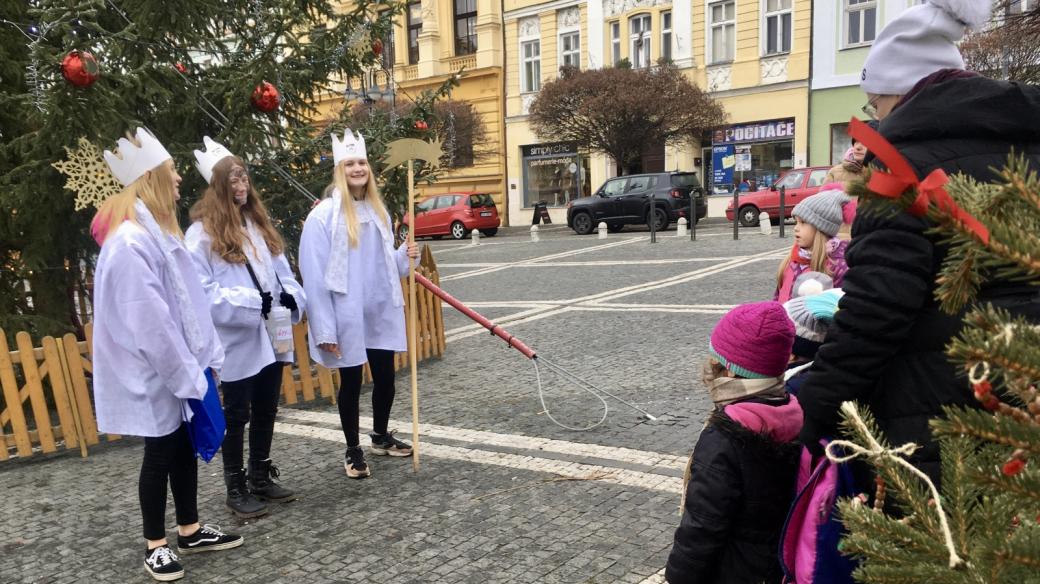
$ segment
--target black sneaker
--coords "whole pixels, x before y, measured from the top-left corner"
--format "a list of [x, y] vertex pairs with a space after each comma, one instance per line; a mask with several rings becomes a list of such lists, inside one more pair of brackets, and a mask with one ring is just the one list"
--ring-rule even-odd
[[219, 526], [205, 524], [191, 536], [178, 536], [177, 550], [182, 554], [188, 554], [229, 549], [237, 547], [243, 544], [244, 540], [242, 536], [222, 533]]
[[394, 457], [408, 457], [412, 455], [412, 446], [398, 439], [394, 435], [395, 431], [391, 431], [385, 434], [369, 433], [372, 442], [371, 451], [374, 455], [388, 455]]
[[348, 447], [345, 455], [344, 466], [347, 476], [354, 479], [359, 479], [371, 476], [371, 472], [366, 462], [362, 448], [359, 446], [354, 447]]
[[144, 564], [146, 570], [156, 581], [174, 581], [182, 578], [185, 573], [177, 555], [172, 551], [168, 545], [163, 545], [146, 551]]

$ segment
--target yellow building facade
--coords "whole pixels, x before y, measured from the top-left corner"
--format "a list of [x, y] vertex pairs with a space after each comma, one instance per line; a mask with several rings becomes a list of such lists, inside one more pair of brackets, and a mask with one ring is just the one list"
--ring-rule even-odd
[[[448, 169], [434, 185], [419, 185], [420, 196], [459, 191], [474, 191], [492, 194], [505, 225], [507, 210], [504, 177], [504, 146], [502, 14], [500, 0], [424, 0], [408, 4], [404, 13], [395, 20], [392, 37], [384, 44], [382, 70], [369, 72], [367, 79], [386, 89], [388, 72], [393, 75], [397, 101], [439, 86], [451, 76], [463, 69], [459, 86], [452, 91], [451, 99], [472, 103], [484, 124], [485, 142], [475, 146], [476, 152], [485, 154], [471, 165]], [[338, 93], [322, 101], [321, 107], [326, 116], [332, 117], [348, 104], [344, 94], [347, 85], [344, 81]], [[351, 79], [352, 88], [358, 89], [359, 81]]]

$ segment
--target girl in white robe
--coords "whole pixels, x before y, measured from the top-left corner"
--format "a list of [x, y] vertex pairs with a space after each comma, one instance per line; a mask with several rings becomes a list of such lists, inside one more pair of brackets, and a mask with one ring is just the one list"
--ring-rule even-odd
[[[222, 146], [206, 137], [206, 151], [195, 151], [197, 167], [209, 185], [191, 211], [192, 224], [186, 234], [186, 245], [192, 255], [200, 279], [211, 300], [210, 311], [226, 353], [221, 382], [227, 431], [222, 447], [227, 507], [240, 518], [256, 517], [268, 513], [266, 501], [283, 502], [295, 499], [294, 492], [273, 480], [280, 475], [270, 456], [284, 367], [293, 361], [293, 351], [276, 353], [265, 323], [273, 306], [281, 306], [290, 310], [292, 323], [300, 322], [305, 308], [305, 296], [284, 255], [284, 242], [272, 224], [266, 209], [252, 185], [245, 163]], [[246, 423], [249, 427], [249, 446], [248, 473], [244, 467], [243, 444]]]
[[338, 404], [342, 427], [348, 445], [343, 465], [349, 478], [370, 477], [371, 472], [359, 443], [359, 402], [363, 366], [367, 361], [373, 376], [373, 396], [374, 432], [370, 434], [372, 454], [405, 457], [412, 454], [411, 446], [395, 437], [387, 428], [394, 397], [394, 353], [407, 350], [401, 280], [408, 272], [408, 258], [418, 258], [418, 247], [403, 245], [395, 251], [390, 219], [369, 167], [363, 138], [346, 129], [343, 142], [333, 135], [334, 168], [332, 196], [324, 200], [311, 211], [305, 222], [300, 245], [300, 268], [308, 301], [308, 323], [311, 354], [317, 362], [327, 367], [340, 369], [341, 377]]
[[190, 255], [183, 245], [175, 209], [180, 179], [165, 148], [147, 131], [139, 127], [135, 136], [120, 140], [116, 155], [106, 151], [105, 157], [114, 175], [126, 188], [102, 204], [90, 228], [101, 249], [94, 273], [93, 386], [98, 427], [101, 432], [144, 437], [144, 455], [138, 488], [146, 542], [145, 568], [155, 580], [168, 581], [183, 577], [183, 566], [167, 544], [165, 511], [168, 483], [175, 502], [179, 552], [183, 554], [232, 548], [243, 544], [242, 536], [225, 534], [211, 526], [200, 526], [197, 509], [197, 463], [185, 421], [191, 418], [185, 399], [202, 399], [225, 356], [209, 313], [209, 301], [197, 279]]

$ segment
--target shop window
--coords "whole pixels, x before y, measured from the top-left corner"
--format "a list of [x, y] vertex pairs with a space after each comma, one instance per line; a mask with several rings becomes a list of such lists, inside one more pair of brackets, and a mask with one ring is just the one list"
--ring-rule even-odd
[[643, 14], [634, 16], [629, 19], [630, 45], [630, 56], [633, 67], [638, 68], [644, 68], [649, 67], [650, 61], [650, 54], [651, 44], [650, 40], [652, 32], [651, 25], [651, 18], [649, 14]]
[[671, 11], [664, 11], [661, 16], [662, 20], [661, 43], [661, 57], [667, 61], [671, 61], [672, 57], [672, 15]]
[[455, 55], [459, 56], [477, 53], [477, 35], [476, 31], [477, 9], [477, 0], [454, 0]]
[[422, 29], [422, 15], [421, 2], [416, 1], [408, 3], [407, 12], [408, 46], [408, 64], [417, 64], [419, 61], [419, 46], [418, 37]]
[[613, 65], [616, 66], [620, 63], [621, 59], [620, 23], [618, 20], [614, 22], [610, 23], [611, 39], [611, 52]]
[[766, 43], [765, 54], [769, 55], [789, 53], [791, 49], [792, 23], [792, 0], [765, 0], [765, 29], [764, 34]]
[[844, 158], [845, 153], [851, 146], [851, 137], [847, 134], [848, 123], [841, 123], [839, 124], [831, 124], [830, 129], [831, 155], [831, 164], [835, 165], [841, 162]]
[[540, 40], [521, 42], [521, 92], [537, 92], [540, 88]]
[[578, 68], [581, 66], [580, 59], [580, 32], [575, 31], [561, 34], [559, 37], [560, 53], [561, 56], [560, 61], [562, 66], [568, 66]]
[[710, 64], [731, 62], [734, 58], [735, 46], [735, 1], [716, 2], [709, 5], [710, 38], [709, 42], [710, 48]]
[[585, 181], [588, 171], [588, 160], [577, 153], [576, 145], [568, 143], [557, 143], [521, 146], [523, 185], [523, 206], [529, 208], [540, 202], [544, 202], [551, 207], [562, 207], [576, 198], [588, 194], [588, 186]]
[[844, 20], [845, 48], [868, 45], [873, 42], [876, 36], [877, 28], [877, 0], [844, 0]]

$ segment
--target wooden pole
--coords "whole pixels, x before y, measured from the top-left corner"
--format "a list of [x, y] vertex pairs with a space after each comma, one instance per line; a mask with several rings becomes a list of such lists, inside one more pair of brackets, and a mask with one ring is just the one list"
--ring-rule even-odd
[[[408, 355], [409, 353], [412, 408], [412, 445], [413, 449], [412, 458], [413, 472], [419, 472], [419, 409], [417, 379], [417, 354], [418, 350], [417, 335], [417, 306], [415, 273], [416, 263], [414, 258], [409, 257], [409, 275], [408, 286], [409, 290], [408, 317]], [[409, 227], [406, 245], [414, 244], [415, 219], [414, 214], [415, 195], [414, 188], [414, 159], [408, 159], [408, 209]]]

